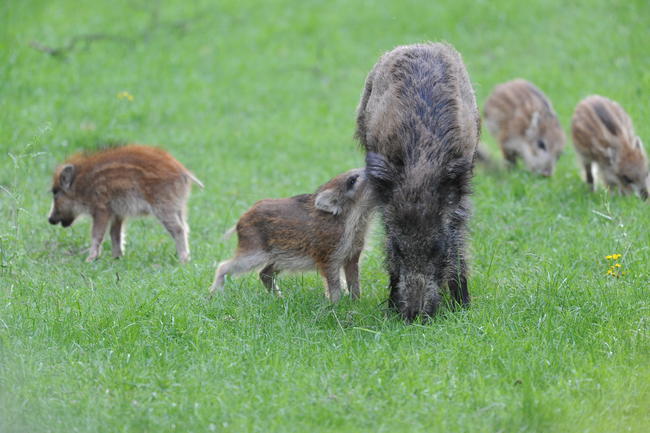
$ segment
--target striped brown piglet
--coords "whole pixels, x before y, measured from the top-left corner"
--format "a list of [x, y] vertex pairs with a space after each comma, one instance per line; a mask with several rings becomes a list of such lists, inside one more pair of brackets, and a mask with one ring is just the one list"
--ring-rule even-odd
[[595, 173], [604, 185], [623, 194], [635, 192], [645, 201], [648, 197], [649, 182], [647, 157], [642, 141], [635, 133], [631, 119], [621, 106], [616, 102], [601, 96], [593, 95], [586, 98], [577, 105], [572, 120], [572, 132], [574, 145], [580, 162], [585, 171], [585, 179], [593, 191]]
[[56, 168], [52, 184], [53, 204], [49, 216], [49, 222], [54, 225], [59, 223], [64, 227], [68, 227], [82, 214], [90, 215], [92, 219], [92, 241], [87, 261], [94, 261], [101, 253], [103, 240], [109, 225], [113, 257], [123, 256], [124, 242], [124, 226], [126, 218], [151, 214], [158, 219], [175, 240], [180, 262], [187, 262], [190, 258], [186, 204], [189, 197], [192, 181], [202, 187], [200, 181], [178, 161], [165, 151], [159, 148], [137, 145], [128, 145], [103, 150], [93, 153], [82, 153], [74, 155]]

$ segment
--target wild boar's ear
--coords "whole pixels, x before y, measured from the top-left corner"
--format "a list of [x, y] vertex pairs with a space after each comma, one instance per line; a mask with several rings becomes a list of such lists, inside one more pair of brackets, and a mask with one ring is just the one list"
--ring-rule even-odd
[[540, 115], [538, 111], [535, 111], [532, 116], [531, 121], [528, 127], [525, 132], [526, 137], [530, 140], [532, 140], [536, 139], [539, 132], [539, 119]]
[[608, 149], [607, 147], [607, 155], [609, 162], [610, 166], [611, 165], [615, 164], [617, 158], [617, 152], [613, 147], [609, 147]]
[[330, 213], [334, 215], [338, 215], [342, 211], [342, 207], [340, 206], [338, 194], [332, 189], [327, 189], [317, 194], [315, 201], [315, 207], [320, 210]]
[[645, 155], [645, 149], [641, 140], [640, 137], [637, 136], [635, 139], [635, 147]]
[[366, 174], [369, 180], [374, 186], [379, 194], [385, 198], [393, 187], [396, 175], [394, 169], [382, 155], [372, 152], [368, 152], [366, 156]]
[[66, 164], [62, 169], [59, 176], [60, 185], [63, 191], [68, 191], [73, 183], [76, 173], [75, 166], [71, 164]]

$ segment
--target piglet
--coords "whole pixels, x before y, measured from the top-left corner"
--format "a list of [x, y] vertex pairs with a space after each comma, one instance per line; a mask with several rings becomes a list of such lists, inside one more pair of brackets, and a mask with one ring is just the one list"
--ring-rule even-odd
[[586, 181], [594, 189], [594, 178], [592, 170], [592, 163], [597, 166], [599, 176], [607, 187], [619, 191], [624, 194], [636, 191], [644, 201], [648, 196], [648, 165], [646, 153], [643, 144], [640, 139], [635, 133], [630, 117], [619, 104], [607, 98], [595, 94], [586, 98], [577, 105], [572, 120], [572, 130], [573, 140], [577, 155], [584, 168]]
[[510, 165], [514, 165], [518, 158], [522, 158], [529, 171], [546, 176], [552, 176], [557, 161], [562, 152], [566, 139], [558, 118], [547, 96], [533, 84], [523, 79], [515, 79], [495, 87], [485, 104], [484, 110], [485, 122], [490, 133], [498, 140], [505, 159]]
[[111, 148], [90, 154], [76, 154], [56, 168], [52, 185], [53, 203], [48, 222], [54, 225], [59, 223], [64, 227], [70, 226], [79, 215], [87, 214], [92, 217], [92, 242], [86, 262], [91, 262], [100, 255], [104, 236], [109, 224], [113, 257], [122, 257], [124, 240], [123, 227], [126, 218], [152, 214], [159, 220], [175, 240], [178, 255], [181, 262], [187, 262], [190, 257], [186, 206], [192, 181], [202, 187], [202, 183], [178, 161], [162, 149], [137, 145]]
[[376, 204], [363, 169], [358, 168], [339, 175], [320, 187], [315, 193], [279, 199], [265, 199], [257, 202], [239, 220], [236, 226], [238, 245], [234, 258], [221, 263], [216, 271], [215, 279], [210, 289], [210, 294], [223, 290], [226, 275], [234, 275], [260, 269], [259, 276], [265, 287], [271, 292], [280, 293], [275, 281], [277, 274], [283, 271], [302, 271], [317, 270], [324, 278], [329, 299], [335, 303], [341, 298], [340, 270], [344, 270], [350, 296], [357, 300], [360, 295], [358, 266], [368, 226]]

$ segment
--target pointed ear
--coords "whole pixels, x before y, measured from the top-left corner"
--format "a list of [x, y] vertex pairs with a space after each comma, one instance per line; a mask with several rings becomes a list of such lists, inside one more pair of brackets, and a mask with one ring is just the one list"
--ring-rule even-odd
[[374, 186], [379, 195], [385, 198], [389, 194], [393, 187], [396, 178], [396, 174], [394, 169], [382, 155], [372, 152], [368, 152], [366, 156], [366, 174], [369, 180]]
[[539, 131], [539, 118], [540, 116], [538, 111], [535, 111], [532, 116], [530, 124], [526, 130], [525, 133], [526, 137], [530, 140], [536, 139], [538, 135]]
[[646, 154], [645, 149], [641, 140], [640, 137], [637, 136], [635, 139], [635, 146], [641, 153], [645, 155]]
[[342, 211], [342, 207], [340, 206], [338, 194], [332, 189], [326, 189], [317, 194], [315, 201], [315, 207], [320, 210], [330, 213], [334, 215], [338, 215]]
[[68, 191], [70, 188], [74, 180], [76, 174], [76, 170], [74, 165], [70, 164], [66, 164], [61, 170], [59, 177], [60, 185], [63, 191]]
[[607, 155], [609, 162], [610, 166], [611, 165], [615, 164], [617, 155], [615, 148], [609, 147], [607, 149]]

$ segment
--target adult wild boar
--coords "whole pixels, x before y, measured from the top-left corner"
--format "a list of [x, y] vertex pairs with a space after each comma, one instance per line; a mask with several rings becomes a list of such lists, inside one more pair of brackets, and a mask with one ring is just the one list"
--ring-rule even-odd
[[366, 152], [366, 173], [381, 202], [387, 238], [387, 264], [390, 277], [390, 293], [389, 304], [409, 321], [419, 315], [429, 316], [435, 313], [440, 303], [440, 291], [446, 285], [457, 303], [465, 305], [470, 301], [467, 283], [467, 266], [465, 254], [466, 225], [470, 212], [470, 185], [480, 130], [480, 118], [472, 86], [459, 53], [450, 45], [439, 43], [425, 43], [398, 47], [383, 55], [368, 75], [358, 110], [356, 135]]

